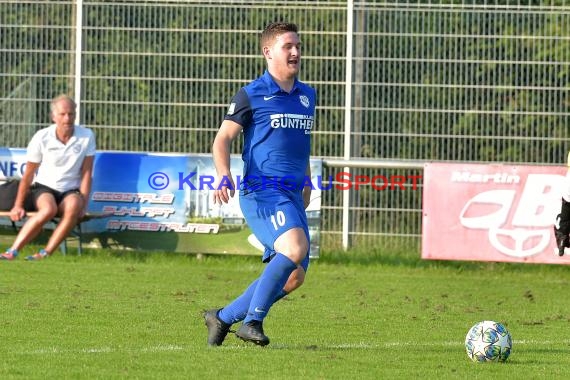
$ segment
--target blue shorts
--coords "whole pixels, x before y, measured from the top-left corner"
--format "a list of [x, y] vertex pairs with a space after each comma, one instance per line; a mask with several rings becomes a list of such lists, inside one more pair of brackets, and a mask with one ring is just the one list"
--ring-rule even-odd
[[[240, 191], [240, 206], [246, 222], [258, 240], [262, 243], [265, 248], [265, 252], [262, 260], [267, 263], [275, 254], [274, 247], [275, 240], [284, 233], [293, 228], [302, 228], [310, 245], [310, 239], [306, 214], [300, 194], [287, 192], [271, 188], [262, 190], [250, 191], [244, 190]], [[301, 264], [307, 271], [309, 257], [309, 251]]]

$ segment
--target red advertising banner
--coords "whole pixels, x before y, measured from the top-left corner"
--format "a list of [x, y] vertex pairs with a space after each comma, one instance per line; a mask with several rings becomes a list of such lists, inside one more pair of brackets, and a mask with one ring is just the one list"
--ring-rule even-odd
[[565, 186], [566, 167], [460, 164], [447, 164], [435, 163], [425, 165], [424, 176], [422, 242], [422, 258], [429, 259], [570, 264], [570, 250], [562, 257], [558, 256], [553, 230], [556, 215], [560, 212], [562, 191]]

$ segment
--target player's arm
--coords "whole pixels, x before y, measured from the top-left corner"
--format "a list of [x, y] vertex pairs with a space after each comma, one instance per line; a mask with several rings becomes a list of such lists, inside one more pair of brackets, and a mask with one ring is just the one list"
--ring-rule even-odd
[[39, 167], [40, 163], [36, 163], [28, 161], [25, 168], [23, 175], [20, 181], [16, 198], [10, 216], [12, 221], [18, 221], [22, 219], [26, 214], [24, 207], [25, 199], [28, 193], [35, 174]]
[[92, 182], [92, 176], [94, 161], [94, 156], [86, 156], [82, 164], [81, 171], [81, 179], [80, 186], [79, 190], [83, 200], [83, 207], [82, 211], [80, 215], [82, 217], [86, 213], [88, 205], [89, 195], [91, 190]]
[[235, 195], [235, 184], [231, 175], [230, 158], [230, 148], [233, 141], [240, 133], [242, 129], [241, 125], [233, 121], [225, 119], [222, 123], [213, 143], [212, 150], [214, 163], [217, 175], [216, 184], [214, 190], [214, 204], [228, 203], [229, 199]]
[[[302, 196], [303, 196], [304, 208], [306, 209], [308, 206], [310, 202], [311, 195], [311, 191], [312, 189], [310, 185], [305, 185], [303, 189]], [[305, 178], [310, 180], [311, 178], [311, 170], [310, 163], [309, 161], [305, 174]], [[307, 184], [311, 181], [306, 181]]]

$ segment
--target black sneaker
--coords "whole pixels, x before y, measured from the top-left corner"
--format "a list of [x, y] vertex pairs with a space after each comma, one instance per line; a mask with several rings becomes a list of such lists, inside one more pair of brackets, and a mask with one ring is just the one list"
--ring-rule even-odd
[[243, 324], [235, 333], [237, 337], [247, 342], [251, 342], [261, 346], [265, 346], [269, 344], [269, 339], [264, 333], [262, 323], [261, 321], [252, 320], [252, 321]]
[[554, 231], [558, 252], [559, 256], [563, 256], [565, 252], [565, 248], [570, 246], [570, 238], [569, 234], [562, 231], [555, 226], [554, 227]]
[[231, 325], [226, 323], [222, 321], [218, 318], [217, 314], [220, 309], [213, 309], [204, 312], [204, 316], [205, 324], [208, 329], [208, 346], [220, 346], [223, 342], [226, 336], [230, 330]]

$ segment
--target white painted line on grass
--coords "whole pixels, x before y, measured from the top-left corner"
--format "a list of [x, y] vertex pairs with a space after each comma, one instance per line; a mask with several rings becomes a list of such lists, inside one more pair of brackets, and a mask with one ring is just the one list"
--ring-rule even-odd
[[102, 353], [129, 352], [146, 352], [153, 353], [160, 352], [181, 351], [185, 350], [185, 347], [168, 344], [160, 344], [160, 345], [135, 349], [120, 349], [108, 347], [97, 347], [77, 349], [78, 350], [70, 349], [62, 349], [55, 347], [37, 349], [27, 352], [12, 352], [12, 354], [22, 355], [37, 354], [41, 355], [48, 354], [59, 354], [70, 353], [74, 354], [81, 353], [93, 354]]
[[[397, 347], [437, 347], [460, 346], [464, 345], [464, 341], [449, 341], [445, 342], [390, 342], [368, 343], [363, 342], [357, 343], [324, 344], [304, 345], [271, 344], [268, 348], [279, 349], [321, 350], [328, 350], [373, 349]], [[64, 349], [53, 347], [39, 348], [31, 351], [11, 352], [12, 355], [26, 355], [35, 354], [39, 355], [52, 354], [76, 354], [80, 353], [91, 354], [124, 352], [156, 353], [161, 352], [186, 351], [188, 347], [172, 344], [159, 344], [154, 346], [137, 348], [126, 348], [96, 347], [77, 349]], [[570, 345], [570, 339], [557, 341], [539, 340], [514, 340], [512, 345], [528, 345], [551, 346]], [[257, 346], [241, 344], [242, 345], [230, 345], [222, 346], [215, 349], [238, 350], [249, 347], [253, 348]], [[204, 344], [204, 349], [209, 348]]]

